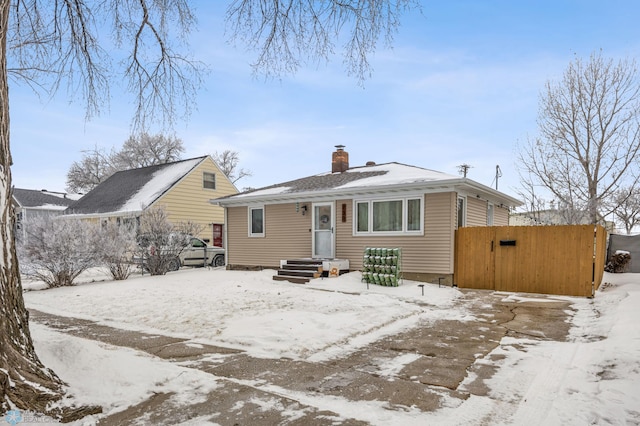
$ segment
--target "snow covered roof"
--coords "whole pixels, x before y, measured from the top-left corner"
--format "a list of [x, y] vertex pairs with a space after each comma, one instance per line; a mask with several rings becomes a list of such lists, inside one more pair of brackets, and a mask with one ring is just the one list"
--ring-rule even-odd
[[82, 215], [114, 213], [139, 212], [150, 205], [204, 160], [208, 156], [203, 156], [186, 160], [117, 172], [88, 193], [67, 209], [67, 214]]
[[74, 203], [74, 199], [67, 197], [67, 194], [49, 192], [45, 190], [34, 190], [17, 188], [13, 188], [13, 197], [15, 201], [20, 207], [44, 210], [63, 210]]
[[230, 196], [220, 198], [211, 201], [224, 206], [245, 204], [251, 202], [284, 202], [302, 198], [308, 199], [341, 196], [354, 196], [365, 193], [376, 193], [406, 191], [410, 190], [441, 191], [457, 188], [479, 191], [499, 199], [501, 203], [514, 206], [521, 205], [520, 201], [505, 194], [483, 185], [469, 179], [432, 170], [394, 162], [382, 164], [351, 168], [341, 173], [324, 173], [244, 192]]

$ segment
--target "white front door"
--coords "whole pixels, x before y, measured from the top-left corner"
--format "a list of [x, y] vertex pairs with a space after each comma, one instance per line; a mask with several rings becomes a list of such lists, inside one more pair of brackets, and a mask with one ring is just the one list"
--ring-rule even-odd
[[312, 237], [313, 249], [313, 258], [323, 258], [330, 259], [334, 258], [334, 226], [335, 228], [334, 217], [334, 203], [314, 203], [313, 208], [312, 220], [313, 222], [313, 233]]

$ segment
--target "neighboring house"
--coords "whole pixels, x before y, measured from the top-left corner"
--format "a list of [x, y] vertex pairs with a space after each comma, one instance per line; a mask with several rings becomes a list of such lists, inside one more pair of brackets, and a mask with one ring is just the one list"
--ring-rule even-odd
[[[586, 212], [569, 212], [561, 209], [553, 208], [548, 209], [543, 209], [536, 211], [529, 211], [525, 212], [511, 213], [509, 219], [509, 225], [514, 226], [529, 226], [552, 225], [587, 224], [591, 222]], [[601, 220], [600, 223], [609, 233], [615, 232], [615, 223], [611, 221]]]
[[509, 208], [521, 205], [519, 200], [470, 179], [412, 166], [396, 163], [376, 164], [371, 162], [362, 167], [349, 168], [348, 155], [341, 145], [333, 155], [332, 172], [299, 179], [214, 200], [211, 202], [226, 208], [227, 263], [231, 269], [262, 267], [277, 268], [285, 259], [307, 258], [348, 260], [350, 270], [361, 270], [363, 263], [364, 248], [371, 247], [401, 248], [401, 266], [405, 278], [429, 281], [445, 276], [451, 279], [454, 269], [454, 233], [458, 226], [508, 225]]
[[111, 221], [135, 226], [144, 210], [156, 206], [165, 208], [171, 222], [192, 222], [200, 225], [202, 230], [198, 237], [215, 245], [222, 245], [222, 226], [224, 222], [224, 213], [222, 208], [210, 204], [209, 199], [237, 193], [237, 189], [224, 174], [209, 155], [186, 160], [117, 172], [84, 196], [66, 210], [64, 214], [83, 219], [88, 219], [104, 223]]
[[73, 203], [80, 196], [73, 194], [73, 195], [60, 192], [53, 192], [45, 190], [34, 190], [17, 188], [13, 188], [12, 194], [12, 198], [15, 217], [16, 238], [25, 242], [28, 234], [28, 222], [37, 218], [46, 216], [59, 215], [63, 213], [65, 209]]
[[509, 225], [514, 226], [525, 226], [548, 225], [562, 225], [566, 224], [566, 220], [555, 210], [540, 210], [533, 212], [529, 211], [525, 212], [511, 213], [509, 220]]

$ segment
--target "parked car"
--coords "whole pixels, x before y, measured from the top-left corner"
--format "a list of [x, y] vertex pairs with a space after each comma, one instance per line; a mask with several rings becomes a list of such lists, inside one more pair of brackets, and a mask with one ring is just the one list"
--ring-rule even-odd
[[[205, 241], [195, 237], [189, 237], [187, 245], [180, 249], [171, 249], [165, 248], [161, 250], [162, 262], [166, 262], [166, 271], [176, 271], [182, 266], [202, 266], [209, 265], [217, 267], [225, 265], [225, 249], [221, 247], [213, 246], [208, 245]], [[149, 270], [147, 262], [152, 259], [156, 258], [157, 254], [156, 247], [147, 243], [143, 243], [140, 247], [148, 247], [144, 249], [149, 254], [134, 257], [134, 262], [142, 265]]]
[[171, 271], [175, 271], [181, 266], [202, 266], [207, 265], [216, 266], [216, 267], [225, 265], [225, 252], [224, 248], [209, 245], [201, 239], [192, 236], [189, 243], [170, 264], [169, 269]]

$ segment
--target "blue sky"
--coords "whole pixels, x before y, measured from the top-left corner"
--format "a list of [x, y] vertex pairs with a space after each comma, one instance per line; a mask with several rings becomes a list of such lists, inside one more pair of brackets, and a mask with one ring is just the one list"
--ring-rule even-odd
[[[395, 161], [457, 175], [457, 165], [470, 164], [469, 177], [493, 188], [496, 164], [503, 170], [498, 189], [515, 196], [519, 181], [516, 162], [517, 144], [536, 134], [538, 97], [546, 81], [558, 79], [574, 56], [585, 58], [600, 48], [606, 58], [639, 58], [640, 48], [640, 3], [633, 1], [556, 0], [552, 1], [459, 1], [424, 2], [423, 11], [405, 14], [391, 50], [381, 44], [372, 59], [373, 75], [361, 86], [344, 72], [339, 51], [330, 63], [304, 67], [295, 75], [268, 82], [251, 74], [252, 53], [225, 43], [223, 19], [225, 2], [195, 2], [199, 23], [198, 30], [192, 34], [192, 51], [212, 68], [197, 99], [197, 111], [175, 128], [176, 136], [184, 140], [185, 159], [231, 148], [240, 154], [240, 167], [249, 169], [254, 175], [238, 182], [238, 187], [260, 187], [330, 170], [331, 154], [336, 144], [346, 145], [352, 166]], [[10, 103], [14, 186], [63, 192], [70, 163], [81, 158], [83, 149], [119, 147], [129, 137], [133, 98], [114, 87], [108, 111], [86, 123], [82, 100], [69, 100], [64, 90], [52, 99], [39, 99], [30, 89], [11, 80]]]

